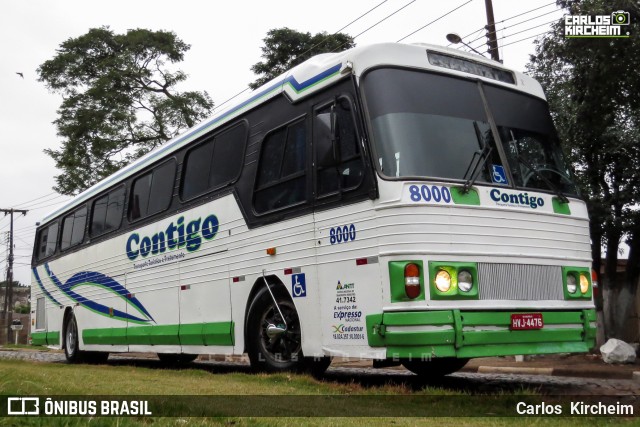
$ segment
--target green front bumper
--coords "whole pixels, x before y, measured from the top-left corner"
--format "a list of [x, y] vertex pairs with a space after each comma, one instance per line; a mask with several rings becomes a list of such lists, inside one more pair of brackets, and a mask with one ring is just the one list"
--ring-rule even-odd
[[530, 313], [534, 311], [476, 311], [443, 310], [439, 311], [404, 312], [387, 312], [366, 317], [368, 342], [371, 347], [386, 347], [388, 358], [417, 358], [450, 357], [466, 358], [513, 355], [586, 352], [595, 345], [595, 327], [596, 317], [595, 310], [557, 311], [535, 311], [542, 314], [544, 327], [538, 330], [510, 330], [511, 314], [518, 313]]

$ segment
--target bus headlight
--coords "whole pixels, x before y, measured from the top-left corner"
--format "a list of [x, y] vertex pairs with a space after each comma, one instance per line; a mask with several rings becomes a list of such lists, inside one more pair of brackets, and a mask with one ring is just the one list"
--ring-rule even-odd
[[469, 292], [473, 286], [473, 279], [472, 275], [469, 271], [465, 270], [458, 271], [457, 281], [458, 279], [458, 288], [463, 292]]
[[568, 274], [567, 277], [567, 289], [569, 293], [573, 294], [576, 292], [577, 288], [577, 284], [576, 277], [572, 274]]
[[580, 276], [580, 290], [582, 294], [586, 294], [588, 292], [589, 288], [589, 281], [587, 277], [584, 273], [581, 273]]
[[570, 267], [562, 266], [564, 289], [564, 295], [566, 300], [582, 299], [586, 300], [592, 298], [593, 294], [593, 287], [591, 279], [591, 269], [587, 267]]
[[451, 276], [447, 271], [441, 270], [436, 274], [435, 281], [436, 287], [439, 291], [444, 293], [449, 291], [451, 287]]
[[429, 261], [429, 282], [430, 298], [437, 300], [448, 300], [463, 299], [468, 300], [475, 299], [479, 299], [478, 270], [477, 263], [473, 262], [437, 261]]

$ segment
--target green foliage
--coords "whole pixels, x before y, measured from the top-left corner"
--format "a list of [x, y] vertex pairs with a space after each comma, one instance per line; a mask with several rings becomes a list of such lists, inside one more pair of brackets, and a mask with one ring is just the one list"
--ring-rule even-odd
[[30, 303], [26, 305], [18, 305], [15, 309], [14, 311], [17, 313], [22, 314], [29, 314], [31, 309]]
[[[24, 285], [22, 284], [18, 281], [12, 281], [12, 287], [14, 288], [27, 287], [27, 285]], [[0, 281], [0, 287], [3, 288], [7, 286], [7, 282], [5, 279], [4, 281]]]
[[308, 32], [303, 33], [285, 27], [269, 30], [267, 36], [263, 39], [262, 56], [264, 60], [253, 65], [250, 69], [259, 76], [254, 82], [249, 85], [252, 89], [256, 89], [265, 83], [315, 55], [330, 52], [337, 52], [352, 48], [355, 44], [352, 37], [344, 33], [328, 34], [324, 32], [312, 35]]
[[[587, 202], [591, 221], [592, 254], [596, 268], [600, 266], [601, 244], [607, 248], [607, 278], [605, 288], [615, 288], [615, 273], [620, 242], [626, 236], [631, 242], [635, 233], [640, 232], [640, 219], [636, 207], [640, 200], [640, 99], [640, 14], [633, 2], [622, 0], [611, 1], [599, 0], [567, 1], [559, 0], [558, 4], [567, 9], [567, 13], [574, 15], [608, 15], [621, 9], [630, 13], [630, 25], [625, 25], [622, 31], [629, 34], [629, 38], [568, 38], [564, 36], [564, 19], [559, 20], [548, 34], [537, 43], [536, 52], [531, 58], [528, 71], [543, 85], [565, 150], [575, 167], [577, 181]], [[614, 337], [621, 326], [614, 328], [611, 319], [606, 327]], [[630, 253], [629, 264], [633, 264]]]
[[55, 160], [57, 168], [63, 172], [56, 177], [55, 190], [62, 194], [72, 195], [82, 191], [206, 117], [214, 104], [206, 92], [176, 92], [175, 86], [186, 79], [187, 75], [166, 65], [182, 61], [185, 53], [191, 47], [171, 32], [140, 29], [128, 30], [126, 34], [116, 34], [107, 27], [91, 29], [85, 34], [62, 43], [54, 57], [38, 67], [39, 78], [50, 90], [63, 96], [63, 101], [58, 111], [58, 117], [54, 122], [63, 141], [61, 150], [49, 149], [44, 151]]

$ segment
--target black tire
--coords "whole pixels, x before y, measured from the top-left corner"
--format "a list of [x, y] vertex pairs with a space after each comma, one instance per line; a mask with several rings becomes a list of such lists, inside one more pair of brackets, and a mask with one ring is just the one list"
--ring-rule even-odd
[[410, 371], [424, 378], [436, 379], [455, 372], [465, 366], [469, 359], [463, 358], [436, 358], [427, 361], [413, 360], [406, 360], [402, 362], [403, 366]]
[[109, 356], [109, 352], [90, 352], [84, 351], [82, 357], [84, 363], [91, 364], [103, 364], [107, 362]]
[[269, 291], [264, 286], [255, 296], [250, 306], [247, 320], [246, 331], [247, 342], [246, 346], [252, 369], [259, 372], [266, 372], [303, 371], [306, 365], [301, 348], [301, 334], [299, 318], [293, 302], [286, 291], [274, 286], [271, 289], [283, 315], [287, 326], [285, 332], [270, 338], [267, 334], [267, 327], [270, 323], [276, 326], [284, 327], [284, 323]]
[[156, 354], [160, 360], [164, 363], [172, 365], [182, 365], [187, 364], [192, 362], [196, 359], [198, 355], [191, 354], [187, 354], [161, 353]]
[[65, 356], [68, 363], [82, 363], [84, 360], [84, 352], [79, 350], [79, 344], [77, 323], [74, 315], [72, 312], [68, 317], [65, 326], [64, 344]]
[[321, 378], [330, 365], [333, 358], [326, 356], [322, 357], [309, 357], [305, 358], [304, 363], [305, 364], [304, 369], [315, 378]]

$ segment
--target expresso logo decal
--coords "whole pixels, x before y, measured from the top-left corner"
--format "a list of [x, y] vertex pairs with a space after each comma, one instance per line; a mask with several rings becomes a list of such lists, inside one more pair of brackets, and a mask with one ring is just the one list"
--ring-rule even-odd
[[138, 233], [131, 234], [127, 240], [126, 247], [126, 252], [128, 257], [131, 261], [135, 261], [139, 257], [145, 258], [150, 255], [156, 255], [161, 254], [169, 250], [184, 248], [189, 252], [193, 252], [198, 250], [204, 240], [210, 240], [214, 239], [218, 232], [219, 226], [218, 218], [213, 214], [208, 216], [203, 220], [199, 218], [186, 223], [183, 216], [179, 217], [175, 223], [172, 221], [165, 230], [152, 235], [140, 237]]
[[528, 207], [532, 209], [544, 206], [544, 200], [540, 197], [529, 196], [527, 192], [514, 194], [504, 193], [497, 189], [492, 189], [489, 194], [492, 200], [496, 202], [499, 205], [517, 206]]

